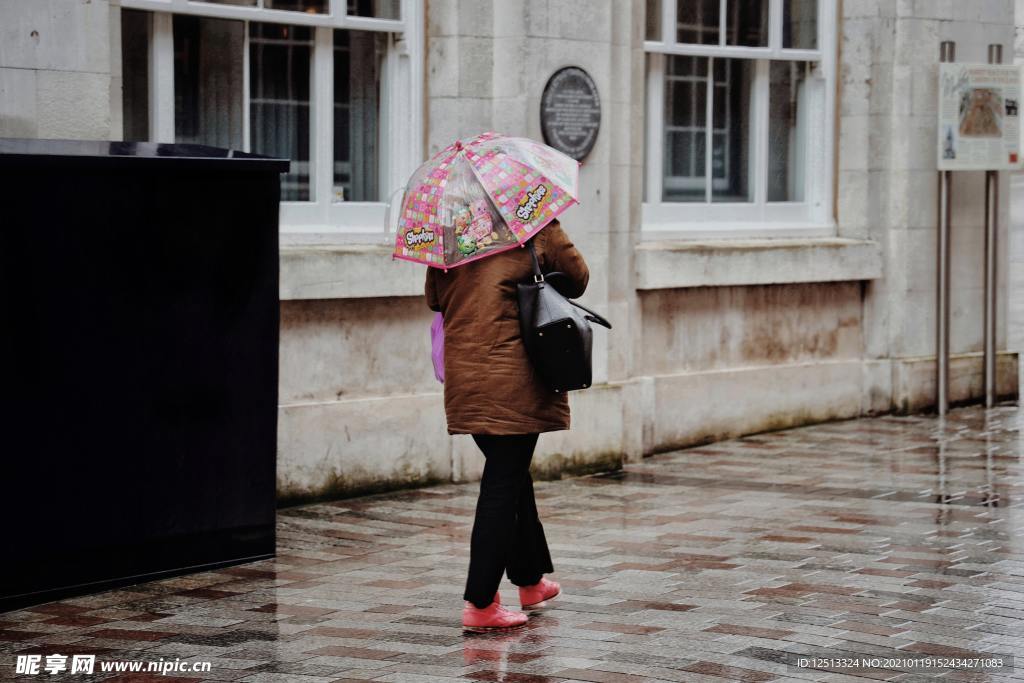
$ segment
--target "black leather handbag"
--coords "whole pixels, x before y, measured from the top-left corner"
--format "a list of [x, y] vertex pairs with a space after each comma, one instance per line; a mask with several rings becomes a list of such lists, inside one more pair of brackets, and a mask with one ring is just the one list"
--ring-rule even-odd
[[528, 356], [547, 387], [557, 393], [587, 388], [592, 384], [592, 322], [611, 329], [612, 325], [602, 316], [580, 304], [565, 297], [558, 289], [558, 281], [567, 277], [563, 273], [553, 272], [546, 275], [541, 271], [532, 238], [527, 243], [533, 263], [533, 281], [517, 284], [517, 292], [521, 333]]

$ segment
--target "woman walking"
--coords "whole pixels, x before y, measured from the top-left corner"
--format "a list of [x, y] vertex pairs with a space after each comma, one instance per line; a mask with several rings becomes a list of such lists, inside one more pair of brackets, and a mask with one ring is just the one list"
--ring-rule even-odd
[[[469, 571], [464, 594], [463, 627], [470, 630], [504, 629], [526, 624], [527, 614], [502, 607], [498, 590], [503, 572], [519, 590], [520, 606], [525, 609], [541, 607], [560, 592], [559, 584], [542, 576], [554, 571], [543, 529], [538, 516], [529, 469], [539, 433], [570, 428], [568, 396], [548, 390], [539, 379], [526, 354], [520, 332], [515, 285], [532, 279], [533, 267], [528, 249], [515, 248], [445, 271], [429, 267], [424, 289], [429, 307], [444, 314], [444, 400], [449, 434], [471, 434], [485, 459], [471, 539]], [[543, 272], [559, 271], [568, 276], [558, 284], [561, 292], [572, 299], [584, 293], [589, 277], [588, 265], [555, 219], [532, 238]]]

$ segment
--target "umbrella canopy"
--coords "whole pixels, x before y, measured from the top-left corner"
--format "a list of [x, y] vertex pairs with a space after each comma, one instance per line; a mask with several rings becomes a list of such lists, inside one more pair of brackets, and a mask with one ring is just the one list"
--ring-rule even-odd
[[470, 140], [455, 142], [422, 165], [410, 178], [398, 208], [394, 257], [445, 269], [464, 264], [520, 245], [578, 200], [578, 162], [550, 147], [526, 138], [512, 138], [489, 131]]

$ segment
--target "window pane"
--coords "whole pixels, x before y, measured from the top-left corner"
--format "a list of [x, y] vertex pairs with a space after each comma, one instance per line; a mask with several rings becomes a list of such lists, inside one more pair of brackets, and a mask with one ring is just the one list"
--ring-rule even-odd
[[665, 129], [663, 202], [701, 201], [706, 201], [706, 122], [708, 66], [708, 59], [699, 57], [666, 56], [665, 95]]
[[174, 48], [175, 138], [176, 142], [202, 144], [237, 149], [243, 148], [243, 72], [244, 22], [205, 18], [176, 14], [173, 19]]
[[121, 15], [123, 86], [123, 139], [127, 141], [147, 141], [149, 137], [149, 66], [148, 62], [150, 13], [133, 10], [122, 10]]
[[250, 23], [250, 109], [251, 151], [263, 154], [291, 159], [290, 171], [282, 177], [282, 201], [307, 201], [312, 199], [309, 170], [310, 122], [310, 72], [312, 37], [311, 28], [260, 23]]
[[712, 170], [712, 202], [744, 202], [752, 200], [749, 168], [750, 164], [752, 143], [750, 113], [755, 62], [753, 60], [716, 58], [713, 65], [714, 79]]
[[677, 39], [679, 43], [719, 44], [720, 5], [719, 0], [677, 0]]
[[818, 0], [783, 0], [783, 48], [817, 49], [817, 10]]
[[379, 136], [380, 66], [386, 47], [386, 35], [374, 32], [335, 30], [334, 35], [334, 166], [333, 174], [334, 192], [333, 201], [377, 201], [381, 199], [378, 186], [379, 170]]
[[727, 19], [727, 43], [731, 45], [754, 46], [768, 46], [768, 0], [728, 0]]
[[646, 25], [645, 40], [656, 40], [660, 41], [662, 37], [661, 28], [661, 2], [664, 0], [646, 0], [646, 15], [645, 19]]
[[286, 10], [293, 11], [300, 11], [313, 14], [323, 14], [328, 12], [328, 0], [264, 0], [264, 7], [268, 9]]
[[400, 19], [400, 0], [348, 0], [347, 11], [349, 15], [381, 18], [388, 19]]
[[804, 161], [806, 154], [806, 143], [807, 129], [805, 109], [801, 104], [806, 99], [805, 80], [807, 65], [802, 62], [779, 62], [771, 62], [770, 73], [768, 175], [767, 201], [803, 201], [805, 180]]

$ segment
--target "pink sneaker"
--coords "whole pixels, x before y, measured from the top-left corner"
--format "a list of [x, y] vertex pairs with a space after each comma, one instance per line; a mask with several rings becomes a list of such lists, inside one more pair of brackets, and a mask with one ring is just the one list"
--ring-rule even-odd
[[523, 609], [536, 608], [541, 608], [546, 606], [546, 601], [551, 599], [560, 594], [560, 585], [556, 582], [547, 579], [542, 577], [540, 582], [531, 586], [519, 587], [520, 604]]
[[529, 618], [521, 612], [506, 609], [497, 601], [493, 602], [487, 607], [482, 609], [475, 606], [467, 600], [463, 612], [463, 627], [465, 631], [480, 632], [487, 632], [515, 628], [525, 625]]

